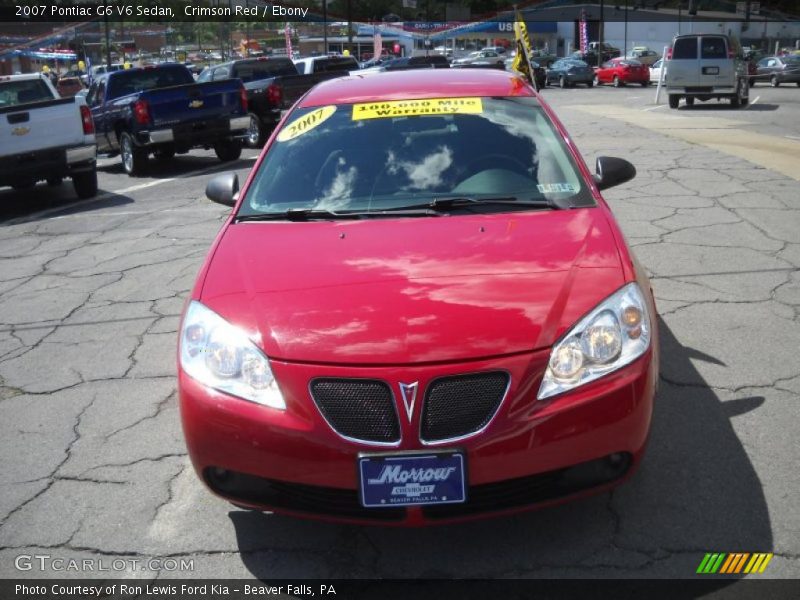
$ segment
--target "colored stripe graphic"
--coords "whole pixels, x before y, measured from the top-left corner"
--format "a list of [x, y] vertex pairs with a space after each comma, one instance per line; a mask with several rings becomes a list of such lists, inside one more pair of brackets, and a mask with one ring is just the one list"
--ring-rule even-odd
[[750, 555], [749, 553], [745, 553], [741, 555], [741, 559], [738, 562], [735, 567], [736, 568], [731, 571], [737, 574], [740, 573], [747, 559], [748, 559]]
[[763, 573], [774, 555], [773, 553], [706, 553], [703, 558], [696, 571], [699, 574], [738, 574]]
[[706, 553], [703, 559], [697, 569], [696, 573], [700, 574], [701, 573], [705, 573], [705, 568], [710, 559], [711, 555], [710, 553]]
[[737, 556], [736, 554], [729, 554], [728, 557], [723, 564], [721, 568], [720, 573], [725, 573], [729, 572], [729, 569]]
[[760, 566], [759, 573], [763, 573], [767, 566], [767, 565], [771, 560], [773, 556], [773, 553], [767, 553], [763, 561]]

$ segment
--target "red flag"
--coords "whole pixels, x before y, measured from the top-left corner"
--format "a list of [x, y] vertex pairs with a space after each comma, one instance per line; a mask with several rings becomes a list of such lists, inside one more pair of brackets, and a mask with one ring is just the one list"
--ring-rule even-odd
[[380, 32], [376, 27], [374, 35], [374, 51], [373, 55], [374, 59], [380, 59], [382, 52], [382, 37]]
[[586, 16], [585, 11], [581, 10], [581, 17], [579, 29], [580, 39], [580, 49], [581, 53], [585, 54], [588, 49], [588, 32], [587, 27]]
[[291, 59], [293, 55], [291, 37], [291, 31], [290, 24], [287, 22], [285, 25], [285, 40], [287, 57]]

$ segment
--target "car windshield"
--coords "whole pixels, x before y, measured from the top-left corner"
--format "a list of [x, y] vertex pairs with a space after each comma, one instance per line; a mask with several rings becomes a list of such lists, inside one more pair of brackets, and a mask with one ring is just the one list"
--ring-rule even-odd
[[[237, 216], [284, 213], [293, 209], [304, 210], [378, 212], [454, 198], [486, 199], [511, 197], [523, 201], [556, 202], [562, 206], [591, 206], [595, 203], [561, 137], [536, 99], [527, 97], [455, 98], [332, 105], [294, 110], [257, 170]], [[469, 210], [493, 211], [533, 208], [509, 202], [503, 205], [470, 205]]]

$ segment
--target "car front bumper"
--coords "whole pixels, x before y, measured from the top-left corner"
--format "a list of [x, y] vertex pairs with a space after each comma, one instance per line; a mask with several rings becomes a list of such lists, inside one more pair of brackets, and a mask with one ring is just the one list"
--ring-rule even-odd
[[[544, 402], [535, 399], [547, 362], [549, 350], [480, 362], [418, 367], [352, 367], [309, 365], [271, 361], [287, 405], [286, 411], [264, 407], [209, 389], [179, 370], [179, 394], [183, 427], [191, 460], [200, 478], [215, 493], [237, 504], [299, 516], [368, 524], [422, 525], [458, 521], [533, 509], [615, 486], [632, 474], [641, 459], [648, 434], [658, 373], [652, 349], [633, 363], [601, 379]], [[466, 457], [467, 503], [419, 507], [363, 508], [359, 502], [357, 464], [359, 454], [379, 452], [428, 452], [449, 449], [462, 451]], [[419, 381], [418, 406], [410, 423], [397, 399], [403, 439], [391, 448], [344, 439], [326, 422], [310, 395], [309, 381], [321, 377], [381, 379], [397, 390], [397, 382]], [[452, 443], [422, 443], [419, 438], [420, 410], [426, 383], [441, 376], [501, 370], [510, 374], [510, 385], [496, 415], [481, 432]]]

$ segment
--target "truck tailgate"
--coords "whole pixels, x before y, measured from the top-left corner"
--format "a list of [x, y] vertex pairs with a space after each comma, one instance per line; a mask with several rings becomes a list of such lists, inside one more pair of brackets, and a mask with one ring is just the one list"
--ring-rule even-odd
[[44, 148], [75, 146], [84, 143], [83, 126], [78, 103], [75, 97], [68, 97], [16, 105], [0, 109], [0, 156], [25, 153]]
[[241, 103], [239, 80], [222, 80], [203, 83], [196, 83], [150, 90], [142, 93], [141, 98], [148, 101], [154, 127], [165, 127], [198, 120], [240, 116], [244, 114]]

